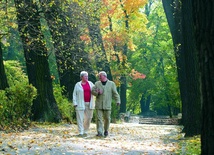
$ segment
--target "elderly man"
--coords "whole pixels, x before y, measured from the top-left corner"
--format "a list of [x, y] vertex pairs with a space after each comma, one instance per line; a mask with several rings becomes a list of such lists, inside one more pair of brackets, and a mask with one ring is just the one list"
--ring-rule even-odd
[[[94, 87], [92, 89], [92, 94], [96, 96], [95, 108], [97, 113], [97, 136], [101, 137], [102, 136], [108, 136], [108, 132], [110, 124], [111, 118], [111, 108], [112, 100], [113, 98], [119, 107], [120, 103], [120, 97], [117, 91], [115, 83], [112, 81], [108, 80], [106, 72], [102, 71], [100, 72], [99, 73], [99, 81], [96, 82]], [[103, 123], [103, 118], [104, 120], [104, 126]]]

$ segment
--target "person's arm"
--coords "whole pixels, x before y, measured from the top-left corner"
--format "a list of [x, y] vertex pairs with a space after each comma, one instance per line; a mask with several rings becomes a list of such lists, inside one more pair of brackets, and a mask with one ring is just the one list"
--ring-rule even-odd
[[73, 106], [76, 107], [77, 107], [78, 103], [77, 105], [77, 93], [76, 95], [77, 91], [77, 84], [76, 84], [73, 91]]
[[112, 82], [113, 86], [112, 85], [113, 88], [112, 89], [113, 93], [112, 91], [113, 95], [113, 97], [119, 107], [120, 103], [121, 103], [119, 94], [118, 94], [116, 86], [114, 82]]
[[96, 83], [95, 84], [92, 88], [92, 92], [91, 92], [94, 96], [98, 96], [99, 94], [97, 90]]

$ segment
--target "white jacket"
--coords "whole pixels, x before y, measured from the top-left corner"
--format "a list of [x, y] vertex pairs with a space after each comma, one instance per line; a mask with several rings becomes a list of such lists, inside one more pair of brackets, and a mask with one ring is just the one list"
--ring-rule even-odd
[[[77, 105], [76, 110], [85, 110], [84, 94], [84, 91], [80, 81], [79, 83], [78, 81], [75, 85], [73, 93], [73, 104], [74, 106]], [[92, 94], [91, 92], [90, 108], [90, 109], [94, 109], [95, 107], [95, 100], [93, 95]], [[95, 85], [90, 81], [88, 81], [88, 82], [90, 86], [91, 91], [93, 89], [91, 88]]]

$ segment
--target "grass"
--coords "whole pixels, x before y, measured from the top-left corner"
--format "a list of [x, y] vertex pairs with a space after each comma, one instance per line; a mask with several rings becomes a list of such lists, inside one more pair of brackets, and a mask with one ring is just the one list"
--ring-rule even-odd
[[193, 155], [200, 155], [201, 153], [201, 144], [200, 135], [197, 135], [197, 136], [185, 138], [185, 139], [180, 140], [179, 145], [180, 151], [179, 149], [178, 154]]

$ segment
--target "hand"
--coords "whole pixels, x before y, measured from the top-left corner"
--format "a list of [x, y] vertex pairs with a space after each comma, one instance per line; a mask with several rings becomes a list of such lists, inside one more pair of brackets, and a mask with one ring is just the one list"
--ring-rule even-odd
[[117, 106], [120, 106], [120, 103], [117, 103]]
[[97, 89], [98, 94], [103, 94], [103, 90], [101, 89]]

